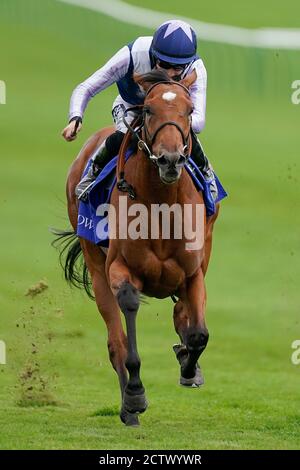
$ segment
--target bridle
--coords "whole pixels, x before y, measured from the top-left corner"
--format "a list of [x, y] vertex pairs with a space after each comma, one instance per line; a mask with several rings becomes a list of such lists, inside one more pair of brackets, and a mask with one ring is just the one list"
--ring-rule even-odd
[[[128, 130], [127, 134], [124, 138], [120, 149], [117, 167], [117, 188], [122, 192], [128, 192], [130, 198], [135, 200], [136, 194], [134, 188], [126, 180], [124, 175], [125, 159], [125, 152], [132, 136], [136, 137], [139, 150], [143, 150], [146, 155], [154, 164], [158, 165], [158, 159], [161, 158], [153, 154], [152, 149], [155, 140], [160, 131], [167, 126], [173, 126], [177, 128], [181, 135], [184, 145], [184, 157], [186, 161], [190, 155], [192, 146], [191, 133], [191, 124], [187, 136], [185, 135], [183, 130], [177, 122], [173, 121], [167, 121], [161, 124], [151, 135], [149, 131], [146, 123], [147, 105], [142, 104], [135, 106], [126, 109], [123, 116], [123, 121]], [[153, 84], [146, 92], [145, 99], [155, 87], [161, 84], [176, 85], [184, 89], [190, 97], [189, 89], [179, 82], [160, 81]], [[138, 116], [131, 125], [127, 120], [127, 115], [130, 111], [139, 112]], [[145, 138], [143, 140], [141, 134], [144, 131]]]
[[[169, 126], [175, 126], [180, 133], [184, 144], [184, 150], [189, 152], [191, 144], [190, 137], [190, 128], [187, 135], [185, 135], [183, 130], [177, 122], [173, 121], [167, 121], [161, 124], [151, 135], [148, 129], [146, 121], [147, 106], [143, 105], [131, 107], [126, 110], [123, 117], [123, 121], [129, 131], [137, 138], [138, 142], [138, 148], [145, 151], [146, 155], [156, 164], [159, 157], [158, 157], [153, 154], [152, 149], [153, 145], [158, 134], [164, 127]], [[142, 121], [138, 128], [136, 129], [128, 123], [126, 119], [127, 115], [129, 111], [136, 111], [140, 112], [142, 117]], [[160, 82], [154, 83], [147, 91], [145, 98], [146, 99], [150, 92], [157, 86], [162, 84], [175, 85], [179, 86], [184, 89], [190, 97], [190, 93], [187, 87], [180, 83], [177, 82], [161, 81]], [[139, 134], [139, 133], [143, 128], [146, 139], [142, 139]], [[187, 158], [189, 155], [187, 153]]]

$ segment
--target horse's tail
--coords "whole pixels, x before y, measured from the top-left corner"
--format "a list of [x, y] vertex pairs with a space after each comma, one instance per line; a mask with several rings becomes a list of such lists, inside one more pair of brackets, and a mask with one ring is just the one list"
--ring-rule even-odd
[[84, 288], [89, 298], [94, 299], [94, 295], [93, 297], [91, 282], [87, 266], [82, 255], [82, 251], [79, 239], [74, 231], [63, 231], [56, 229], [51, 229], [51, 231], [57, 238], [52, 242], [52, 246], [59, 249], [59, 260], [64, 273], [65, 280], [70, 284], [78, 288]]

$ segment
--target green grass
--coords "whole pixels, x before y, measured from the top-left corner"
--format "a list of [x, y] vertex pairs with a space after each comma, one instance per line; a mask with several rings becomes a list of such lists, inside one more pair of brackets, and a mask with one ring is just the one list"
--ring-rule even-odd
[[[150, 33], [88, 11], [47, 0], [42, 1], [3, 0], [0, 6], [0, 43], [8, 45], [1, 52], [0, 79], [7, 82], [7, 105], [0, 106], [1, 208], [0, 339], [7, 343], [7, 364], [0, 367], [0, 449], [194, 449], [299, 448], [299, 381], [300, 367], [291, 365], [292, 341], [300, 338], [299, 309], [299, 157], [299, 108], [290, 103], [290, 82], [300, 77], [296, 53], [283, 53], [276, 59], [273, 52], [263, 53], [222, 46], [202, 45], [209, 72], [207, 125], [202, 138], [206, 150], [229, 193], [216, 226], [213, 256], [207, 279], [208, 293], [207, 321], [210, 333], [210, 341], [201, 361], [206, 382], [202, 390], [186, 390], [178, 386], [178, 367], [171, 346], [177, 340], [172, 323], [172, 302], [153, 300], [140, 308], [138, 322], [138, 337], [143, 379], [150, 405], [137, 430], [122, 427], [117, 416], [119, 401], [118, 381], [107, 357], [105, 327], [94, 305], [82, 293], [70, 290], [64, 283], [55, 252], [50, 246], [49, 226], [66, 227], [67, 223], [64, 183], [68, 167], [83, 143], [92, 132], [110, 122], [110, 107], [117, 90], [113, 86], [89, 103], [80, 139], [72, 144], [64, 143], [59, 134], [67, 119], [68, 100], [73, 87], [99, 66], [117, 49], [137, 35]], [[41, 279], [47, 282], [49, 288], [32, 298], [25, 293]]]

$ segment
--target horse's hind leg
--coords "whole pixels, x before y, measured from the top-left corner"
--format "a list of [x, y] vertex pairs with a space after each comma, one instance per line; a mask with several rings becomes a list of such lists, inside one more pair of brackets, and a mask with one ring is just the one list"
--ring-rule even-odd
[[206, 226], [205, 242], [204, 249], [204, 259], [202, 265], [202, 270], [205, 277], [207, 271], [211, 253], [212, 245], [212, 239], [214, 224], [217, 218], [218, 217], [220, 204], [216, 204], [216, 212], [212, 216], [208, 218]]
[[125, 317], [127, 332], [127, 356], [125, 364], [129, 374], [129, 379], [124, 392], [123, 401], [123, 410], [132, 413], [141, 413], [145, 411], [147, 407], [147, 402], [145, 396], [145, 391], [140, 378], [140, 367], [141, 363], [137, 348], [136, 331], [136, 318], [139, 306], [139, 284], [137, 280], [133, 280], [126, 266], [121, 261], [113, 261], [109, 269], [110, 282], [112, 290], [116, 296], [120, 307]]
[[[85, 240], [81, 240], [82, 249], [87, 266], [91, 275], [94, 294], [98, 308], [106, 324], [108, 332], [108, 348], [110, 360], [118, 376], [121, 390], [121, 399], [123, 404], [123, 399], [124, 391], [126, 387], [128, 379], [125, 363], [127, 355], [127, 339], [122, 326], [119, 308], [115, 298], [108, 284], [105, 273], [105, 264], [106, 258], [103, 252], [96, 246]], [[137, 415], [127, 413], [122, 410], [120, 416], [122, 421], [126, 424], [137, 425], [138, 421]]]

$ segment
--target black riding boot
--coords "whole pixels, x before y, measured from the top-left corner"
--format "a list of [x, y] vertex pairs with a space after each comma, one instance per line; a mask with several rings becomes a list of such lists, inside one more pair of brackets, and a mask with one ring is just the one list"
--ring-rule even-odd
[[196, 135], [192, 130], [191, 136], [192, 134], [192, 158], [196, 164], [206, 180], [210, 185], [210, 189], [213, 199], [216, 200], [218, 195], [218, 191], [214, 174], [213, 169], [207, 157], [204, 152], [200, 142]]
[[89, 193], [92, 187], [95, 180], [102, 170], [110, 160], [118, 154], [124, 135], [121, 131], [116, 131], [107, 138], [101, 145], [98, 152], [93, 159], [93, 161], [87, 173], [81, 180], [76, 187], [75, 193], [79, 200], [83, 201], [87, 201]]

